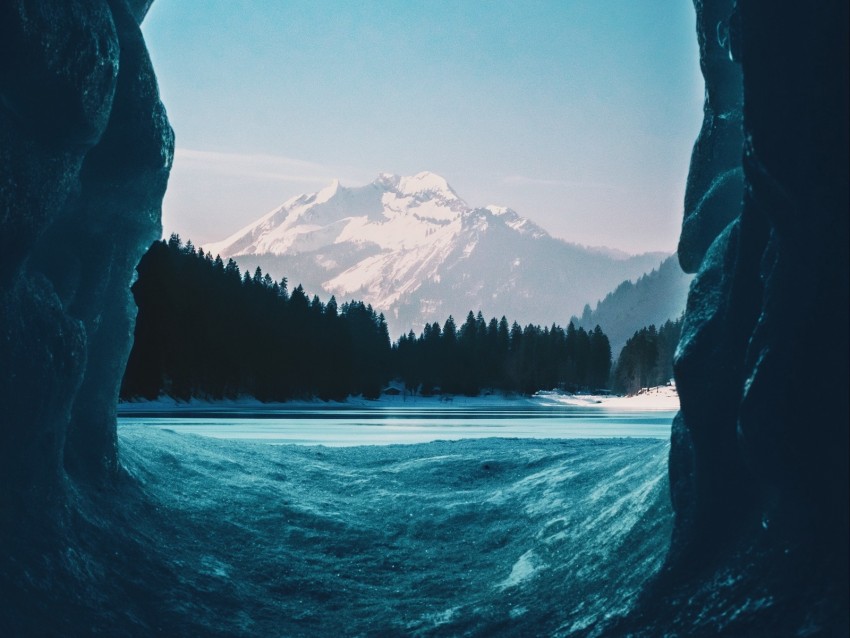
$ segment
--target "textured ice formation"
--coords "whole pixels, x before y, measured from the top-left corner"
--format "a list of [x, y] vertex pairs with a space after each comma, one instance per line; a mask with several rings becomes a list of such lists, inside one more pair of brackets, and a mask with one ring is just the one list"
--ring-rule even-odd
[[0, 7], [0, 360], [3, 366], [0, 381], [0, 468], [2, 527], [5, 533], [24, 519], [19, 512], [39, 512], [64, 502], [69, 471], [76, 479], [99, 482], [113, 476], [118, 469], [115, 418], [118, 389], [131, 345], [135, 312], [128, 286], [139, 258], [160, 232], [160, 207], [172, 159], [173, 138], [138, 24], [151, 2], [104, 1], [81, 3], [11, 0]]
[[697, 33], [700, 53], [700, 63], [705, 85], [704, 117], [702, 126], [694, 146], [687, 181], [682, 229], [678, 249], [679, 261], [686, 273], [696, 273], [709, 246], [727, 224], [737, 217], [740, 212], [743, 195], [743, 173], [741, 162], [743, 140], [742, 117], [743, 90], [740, 65], [729, 56], [733, 45], [740, 37], [738, 30], [729, 27], [733, 3], [729, 0], [714, 1], [694, 0], [699, 26]]
[[669, 467], [675, 526], [665, 571], [644, 596], [643, 612], [609, 633], [753, 636], [840, 635], [848, 634], [848, 289], [848, 4], [836, 1], [813, 4], [740, 1], [696, 2], [702, 69], [706, 80], [705, 122], [692, 156], [679, 254], [684, 269], [697, 271], [690, 293], [674, 370], [682, 408], [674, 424]]

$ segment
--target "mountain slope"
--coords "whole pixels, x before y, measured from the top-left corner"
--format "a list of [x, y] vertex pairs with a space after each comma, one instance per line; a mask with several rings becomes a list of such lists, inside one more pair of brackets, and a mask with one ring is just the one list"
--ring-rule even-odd
[[392, 335], [422, 328], [425, 322], [444, 321], [450, 313], [460, 319], [470, 310], [483, 312], [487, 317], [504, 315], [523, 323], [562, 323], [589, 301], [598, 300], [620, 282], [643, 274], [664, 256], [658, 253], [631, 256], [604, 249], [587, 248], [557, 239], [511, 209], [499, 207], [473, 208], [465, 203], [441, 176], [425, 172], [407, 178], [384, 173], [367, 186], [347, 188], [336, 182], [317, 193], [296, 197], [223, 241], [203, 248], [225, 258], [234, 257], [243, 269], [260, 268], [278, 278], [285, 275], [293, 283], [301, 283], [310, 294], [335, 295], [339, 301], [360, 298], [385, 314]]
[[573, 320], [577, 327], [592, 329], [598, 324], [609, 338], [613, 356], [617, 357], [626, 341], [639, 329], [653, 324], [659, 327], [668, 319], [675, 320], [684, 312], [688, 288], [693, 277], [682, 271], [674, 254], [665, 260], [655, 269], [634, 281], [628, 280], [623, 282], [596, 305], [593, 311], [587, 305], [580, 319], [574, 316]]

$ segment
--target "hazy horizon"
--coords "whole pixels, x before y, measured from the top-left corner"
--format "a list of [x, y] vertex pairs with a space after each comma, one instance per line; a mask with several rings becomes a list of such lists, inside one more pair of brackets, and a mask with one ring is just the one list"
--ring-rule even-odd
[[471, 206], [509, 206], [556, 236], [575, 243], [636, 252], [674, 250], [680, 226], [682, 202], [690, 152], [702, 119], [702, 88], [691, 3], [666, 1], [650, 6], [622, 6], [613, 2], [470, 3], [431, 2], [419, 7], [400, 2], [344, 3], [207, 2], [203, 4], [158, 0], [143, 26], [177, 141], [174, 170], [164, 204], [164, 233], [177, 232], [199, 244], [219, 241], [298, 194], [317, 191], [338, 177], [345, 186], [367, 185], [381, 172], [409, 175], [428, 170], [443, 176]]

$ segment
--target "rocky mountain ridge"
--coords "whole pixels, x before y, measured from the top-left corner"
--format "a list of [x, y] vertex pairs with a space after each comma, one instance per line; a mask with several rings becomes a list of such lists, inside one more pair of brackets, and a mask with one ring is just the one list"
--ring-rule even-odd
[[509, 208], [491, 205], [481, 208], [471, 207], [437, 174], [426, 172], [406, 177], [383, 173], [369, 185], [345, 188], [337, 180], [319, 192], [296, 197], [220, 242], [202, 247], [207, 251], [236, 260], [244, 270], [260, 267], [277, 278], [286, 276], [292, 284], [301, 283], [310, 294], [335, 295], [338, 301], [360, 298], [385, 314], [392, 334], [421, 329], [426, 322], [444, 321], [449, 314], [462, 318], [470, 309], [491, 316], [505, 315], [522, 323], [563, 323], [586, 304], [596, 302], [624, 280], [638, 277], [655, 266], [667, 255], [656, 253], [634, 256], [603, 248], [588, 248], [554, 238], [538, 225]]

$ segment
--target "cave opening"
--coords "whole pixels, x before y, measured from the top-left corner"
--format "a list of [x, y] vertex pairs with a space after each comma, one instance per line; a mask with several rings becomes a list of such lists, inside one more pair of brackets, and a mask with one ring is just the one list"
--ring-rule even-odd
[[[223, 446], [170, 435], [129, 432], [119, 458], [115, 400], [131, 342], [133, 312], [127, 284], [142, 252], [161, 232], [159, 214], [175, 146], [139, 26], [151, 2], [116, 0], [38, 10], [21, 0], [0, 7], [0, 360], [4, 362], [0, 451], [0, 586], [5, 596], [0, 629], [9, 634], [105, 632], [252, 635], [285, 619], [303, 634], [371, 630], [389, 607], [358, 608], [350, 602], [380, 589], [367, 575], [378, 565], [422, 597], [389, 609], [400, 618], [384, 625], [400, 632], [548, 630], [573, 635], [656, 635], [660, 630], [733, 635], [847, 633], [848, 207], [847, 6], [833, 1], [805, 9], [752, 2], [696, 4], [706, 89], [705, 122], [692, 156], [679, 256], [685, 270], [696, 271], [675, 370], [683, 409], [673, 428], [668, 472], [675, 525], [666, 566], [624, 617], [546, 626], [533, 583], [554, 587], [570, 579], [544, 543], [529, 551], [499, 554], [512, 538], [531, 543], [527, 531], [509, 527], [499, 506], [522, 512], [532, 498], [545, 540], [555, 542], [572, 531], [560, 495], [568, 488], [573, 459], [522, 449], [536, 471], [499, 500], [467, 488], [518, 472], [515, 450], [483, 463], [477, 445], [441, 443], [436, 459], [464, 458], [448, 472], [429, 473], [429, 486], [465, 496], [447, 507], [362, 501], [363, 511], [383, 513], [379, 527], [334, 516], [291, 498], [300, 479], [312, 498], [359, 489], [343, 472], [322, 484], [317, 478], [330, 456], [349, 471], [361, 451], [333, 453], [312, 448], [222, 453]], [[444, 545], [453, 540], [419, 514], [454, 523], [481, 515], [463, 508], [485, 501], [488, 535], [465, 538], [452, 563], [462, 568], [475, 547], [495, 552], [511, 567], [501, 580], [468, 582], [461, 569], [451, 588], [474, 592], [460, 608], [441, 608], [432, 580], [418, 577], [434, 558], [423, 551], [407, 570], [399, 564], [398, 539], [408, 533]], [[619, 572], [641, 582], [658, 519], [658, 500], [646, 511], [624, 513]], [[632, 442], [631, 452], [646, 459], [639, 476], [656, 496], [666, 460], [663, 446]], [[399, 476], [396, 465], [423, 464], [389, 447], [368, 458], [384, 482]], [[290, 529], [281, 543], [259, 548], [246, 519], [270, 535]], [[320, 533], [336, 539], [327, 552], [308, 553]], [[617, 458], [596, 457], [595, 472], [610, 472]], [[321, 557], [333, 559], [328, 573], [310, 571]], [[597, 560], [588, 538], [579, 561]], [[339, 610], [336, 620], [315, 611]]]

